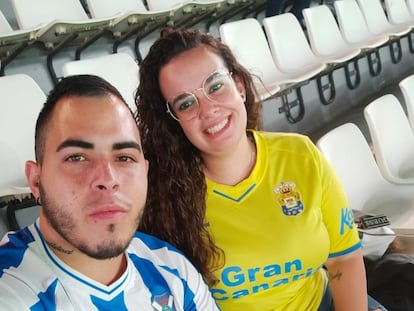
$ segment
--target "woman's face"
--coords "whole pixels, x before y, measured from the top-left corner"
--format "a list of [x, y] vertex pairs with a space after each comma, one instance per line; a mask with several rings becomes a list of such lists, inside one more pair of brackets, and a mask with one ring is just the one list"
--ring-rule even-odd
[[233, 150], [235, 145], [246, 132], [247, 114], [244, 103], [245, 93], [245, 88], [240, 78], [229, 73], [221, 56], [213, 52], [209, 48], [202, 46], [187, 51], [175, 57], [160, 70], [159, 81], [161, 91], [168, 104], [168, 108], [171, 113], [178, 121], [189, 141], [205, 155], [219, 155]]

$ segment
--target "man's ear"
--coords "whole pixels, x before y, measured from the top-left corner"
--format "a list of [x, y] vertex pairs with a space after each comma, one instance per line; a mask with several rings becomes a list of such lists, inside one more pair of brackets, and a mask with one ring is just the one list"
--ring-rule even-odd
[[35, 198], [39, 198], [40, 196], [39, 185], [40, 187], [40, 165], [37, 163], [33, 161], [27, 161], [25, 165], [25, 172], [29, 187], [30, 187], [31, 191]]

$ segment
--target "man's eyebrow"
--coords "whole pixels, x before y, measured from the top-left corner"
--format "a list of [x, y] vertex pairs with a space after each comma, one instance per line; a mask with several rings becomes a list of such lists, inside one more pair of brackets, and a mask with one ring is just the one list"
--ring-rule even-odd
[[63, 149], [69, 147], [78, 147], [86, 149], [93, 149], [94, 147], [94, 145], [92, 143], [81, 140], [73, 139], [69, 139], [64, 141], [57, 147], [56, 153]]
[[137, 143], [133, 141], [128, 141], [124, 142], [121, 142], [113, 144], [112, 150], [120, 150], [130, 148], [136, 149], [140, 152], [142, 152], [142, 150], [141, 146]]

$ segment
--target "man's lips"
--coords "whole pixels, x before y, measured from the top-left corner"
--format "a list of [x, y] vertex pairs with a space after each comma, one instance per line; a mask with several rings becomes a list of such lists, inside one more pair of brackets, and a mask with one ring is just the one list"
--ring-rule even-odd
[[113, 219], [127, 212], [126, 211], [124, 208], [117, 206], [112, 206], [114, 207], [109, 207], [97, 209], [90, 213], [90, 217], [94, 218], [95, 219]]

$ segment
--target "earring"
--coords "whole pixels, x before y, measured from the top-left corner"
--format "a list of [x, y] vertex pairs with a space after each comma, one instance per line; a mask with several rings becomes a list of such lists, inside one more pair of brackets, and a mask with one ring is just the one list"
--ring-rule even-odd
[[40, 206], [42, 205], [41, 202], [40, 197], [37, 197], [36, 200], [36, 204]]
[[244, 102], [246, 100], [246, 96], [245, 93], [241, 92], [240, 95]]

